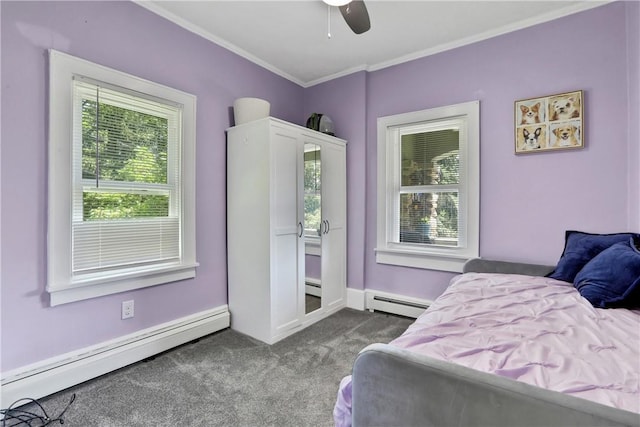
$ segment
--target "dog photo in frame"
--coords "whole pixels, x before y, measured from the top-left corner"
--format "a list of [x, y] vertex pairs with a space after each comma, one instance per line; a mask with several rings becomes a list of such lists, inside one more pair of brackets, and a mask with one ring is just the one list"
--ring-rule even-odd
[[582, 90], [515, 101], [515, 153], [519, 154], [555, 150], [578, 148], [584, 148], [583, 113], [584, 109], [583, 94]]

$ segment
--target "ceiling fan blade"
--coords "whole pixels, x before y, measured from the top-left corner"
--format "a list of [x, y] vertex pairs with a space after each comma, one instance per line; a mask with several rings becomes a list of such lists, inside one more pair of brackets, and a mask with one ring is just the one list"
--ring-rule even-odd
[[370, 29], [370, 21], [368, 12], [363, 0], [354, 0], [343, 6], [339, 6], [339, 9], [346, 22], [353, 32], [359, 34], [366, 32]]

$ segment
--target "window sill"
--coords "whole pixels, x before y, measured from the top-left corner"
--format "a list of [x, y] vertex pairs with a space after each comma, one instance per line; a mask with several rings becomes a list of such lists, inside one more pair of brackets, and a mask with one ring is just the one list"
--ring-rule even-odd
[[467, 260], [478, 256], [459, 252], [454, 253], [436, 252], [428, 252], [403, 248], [385, 248], [381, 249], [376, 249], [376, 262], [382, 264], [386, 264], [417, 268], [462, 273], [464, 264]]
[[144, 269], [134, 269], [125, 273], [106, 277], [102, 275], [87, 275], [83, 277], [74, 279], [68, 286], [50, 286], [46, 289], [50, 295], [50, 305], [54, 306], [137, 289], [193, 278], [196, 276], [196, 269], [198, 262], [188, 264], [173, 264], [156, 270]]

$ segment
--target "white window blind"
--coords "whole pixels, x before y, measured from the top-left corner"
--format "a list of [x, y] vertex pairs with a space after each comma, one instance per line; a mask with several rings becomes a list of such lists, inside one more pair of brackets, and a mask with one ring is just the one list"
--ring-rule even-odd
[[177, 160], [180, 147], [180, 108], [163, 102], [81, 78], [74, 78], [73, 181], [73, 273], [109, 271], [115, 267], [143, 265], [178, 261], [180, 255], [180, 233], [179, 202], [180, 174]]

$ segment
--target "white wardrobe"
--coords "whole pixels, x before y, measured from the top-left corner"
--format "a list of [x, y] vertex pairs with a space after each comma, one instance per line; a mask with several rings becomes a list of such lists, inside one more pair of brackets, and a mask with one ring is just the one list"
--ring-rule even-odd
[[227, 132], [227, 213], [228, 297], [232, 328], [267, 343], [272, 344], [346, 306], [346, 141], [270, 117], [229, 128]]

